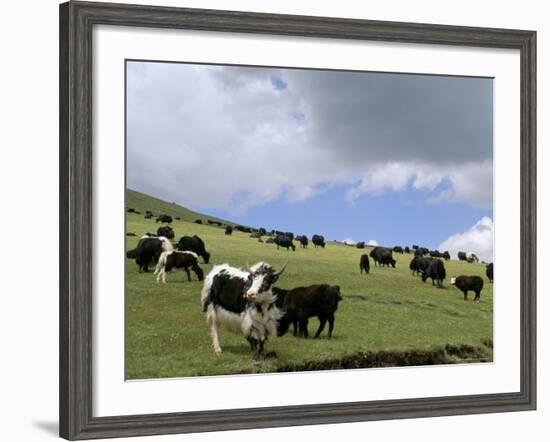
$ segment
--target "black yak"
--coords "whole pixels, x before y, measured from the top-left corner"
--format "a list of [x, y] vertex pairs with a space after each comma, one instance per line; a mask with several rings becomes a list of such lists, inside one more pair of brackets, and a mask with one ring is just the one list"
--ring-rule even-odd
[[468, 276], [463, 275], [451, 278], [451, 284], [456, 286], [460, 290], [464, 293], [464, 300], [467, 300], [467, 292], [470, 290], [474, 291], [476, 295], [474, 301], [479, 302], [480, 298], [480, 294], [483, 287], [483, 279], [479, 276], [476, 275], [472, 276]]
[[360, 273], [362, 274], [364, 270], [366, 274], [368, 274], [370, 270], [370, 262], [369, 257], [367, 254], [363, 254], [360, 258]]
[[191, 251], [202, 257], [205, 263], [209, 264], [210, 254], [206, 251], [204, 242], [199, 236], [195, 235], [193, 237], [187, 236], [181, 237], [177, 245], [177, 250], [184, 251]]
[[436, 281], [439, 288], [443, 288], [443, 281], [446, 277], [446, 271], [442, 260], [438, 259], [433, 259], [429, 264], [426, 270], [422, 274], [422, 281], [426, 282], [427, 278], [432, 278], [432, 283], [434, 286]]
[[490, 282], [492, 283], [493, 281], [493, 275], [494, 265], [493, 263], [489, 263], [486, 267], [486, 275]]
[[323, 284], [304, 287], [299, 287], [288, 290], [281, 289], [274, 287], [273, 292], [277, 297], [277, 305], [283, 311], [283, 316], [279, 321], [277, 335], [282, 336], [286, 333], [291, 323], [294, 325], [294, 335], [308, 337], [308, 318], [316, 316], [320, 322], [319, 328], [313, 337], [318, 338], [328, 321], [329, 325], [328, 338], [332, 337], [334, 326], [335, 314], [339, 302], [342, 298], [339, 286], [332, 286]]

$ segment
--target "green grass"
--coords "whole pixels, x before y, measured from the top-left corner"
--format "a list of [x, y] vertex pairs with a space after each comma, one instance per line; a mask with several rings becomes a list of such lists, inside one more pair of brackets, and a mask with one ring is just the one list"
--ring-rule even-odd
[[[255, 364], [251, 362], [248, 345], [243, 337], [221, 329], [220, 337], [223, 353], [217, 356], [212, 350], [210, 335], [200, 306], [200, 293], [202, 286], [193, 273], [193, 281], [189, 283], [183, 271], [167, 273], [167, 284], [157, 284], [152, 273], [139, 273], [133, 260], [127, 260], [126, 277], [126, 364], [127, 378], [134, 379], [264, 372], [342, 367], [366, 364], [358, 361], [385, 355], [384, 350], [394, 355], [437, 352], [446, 347], [445, 362], [492, 359], [491, 345], [493, 324], [493, 299], [492, 286], [484, 275], [485, 266], [452, 260], [445, 263], [448, 276], [443, 290], [410, 275], [408, 265], [412, 255], [396, 255], [397, 269], [372, 267], [369, 275], [359, 274], [359, 256], [371, 249], [362, 250], [331, 242], [323, 249], [297, 247], [295, 252], [277, 249], [275, 245], [260, 243], [241, 231], [227, 237], [222, 229], [186, 221], [172, 222], [177, 237], [196, 234], [204, 240], [211, 255], [210, 265], [201, 264], [206, 275], [215, 264], [227, 263], [241, 267], [263, 260], [278, 268], [288, 261], [288, 266], [276, 286], [287, 288], [318, 283], [339, 284], [344, 298], [337, 311], [333, 339], [326, 339], [326, 328], [320, 339], [298, 339], [290, 333], [281, 338], [273, 338], [268, 342], [267, 350], [276, 352], [278, 356]], [[476, 274], [482, 276], [485, 282], [480, 304], [473, 302], [473, 292], [466, 303], [461, 293], [449, 283], [451, 275]], [[140, 235], [148, 231], [155, 231], [159, 224], [135, 214], [127, 214], [127, 231]], [[157, 207], [167, 214], [172, 214], [160, 205], [153, 207], [145, 195], [140, 206], [136, 197], [128, 207], [155, 211]], [[465, 347], [481, 352], [474, 357], [458, 357], [452, 349]], [[310, 335], [315, 332], [318, 322], [316, 318], [311, 318], [309, 326]], [[135, 237], [127, 237], [127, 249], [133, 248], [139, 239]], [[185, 220], [194, 220], [198, 215], [188, 210]]]
[[[201, 219], [205, 225], [208, 219], [211, 220], [233, 225], [234, 224], [225, 220], [211, 216], [207, 216], [203, 214], [190, 210], [175, 203], [170, 203], [130, 189], [127, 189], [126, 196], [126, 208], [132, 208], [140, 212], [142, 217], [147, 209], [153, 212], [155, 216], [162, 214], [169, 215], [173, 217], [180, 217], [182, 221], [186, 221], [193, 222], [194, 220]], [[152, 219], [153, 223], [156, 219]]]

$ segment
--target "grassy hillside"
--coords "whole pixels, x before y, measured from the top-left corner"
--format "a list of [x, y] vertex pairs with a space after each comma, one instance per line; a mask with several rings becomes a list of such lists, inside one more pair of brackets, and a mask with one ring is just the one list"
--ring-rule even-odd
[[[275, 245], [261, 243], [241, 231], [227, 237], [222, 229], [186, 221], [181, 211], [182, 220], [172, 223], [177, 236], [198, 234], [203, 239], [211, 256], [210, 264], [200, 263], [206, 275], [213, 265], [226, 262], [241, 267], [263, 260], [279, 268], [288, 260], [288, 266], [276, 286], [287, 288], [318, 283], [339, 284], [344, 298], [337, 311], [333, 339], [326, 339], [326, 328], [319, 340], [295, 338], [290, 333], [281, 338], [274, 338], [267, 344], [267, 350], [276, 352], [278, 356], [255, 365], [250, 360], [249, 347], [244, 338], [222, 330], [220, 336], [223, 353], [217, 356], [212, 350], [209, 332], [200, 303], [201, 283], [194, 277], [191, 283], [182, 271], [168, 273], [166, 284], [157, 284], [152, 273], [139, 273], [133, 260], [128, 259], [126, 271], [126, 371], [129, 379], [282, 371], [481, 361], [492, 360], [493, 301], [492, 286], [484, 275], [485, 266], [452, 260], [445, 263], [448, 275], [444, 289], [439, 289], [411, 275], [407, 265], [413, 255], [397, 255], [397, 269], [372, 267], [369, 275], [359, 274], [359, 257], [368, 251], [330, 242], [325, 249], [297, 248], [295, 252], [277, 249]], [[473, 293], [465, 303], [461, 292], [449, 284], [450, 277], [459, 274], [478, 274], [485, 280], [480, 303], [473, 302]], [[140, 235], [159, 226], [152, 220], [143, 219], [143, 215], [127, 214], [127, 231]], [[166, 207], [142, 195], [140, 207], [134, 191], [132, 198], [134, 206], [142, 210]], [[312, 317], [309, 326], [311, 336], [316, 331], [318, 320]], [[138, 237], [127, 237], [127, 248], [134, 248]], [[197, 215], [188, 210], [186, 220], [196, 219]]]
[[225, 220], [211, 216], [207, 216], [203, 214], [190, 210], [175, 203], [171, 203], [127, 188], [126, 195], [126, 209], [133, 208], [138, 211], [143, 215], [147, 209], [153, 212], [155, 216], [162, 214], [169, 215], [173, 217], [180, 217], [182, 220], [192, 222], [197, 219], [201, 219], [205, 224], [207, 219], [233, 225], [235, 224]]

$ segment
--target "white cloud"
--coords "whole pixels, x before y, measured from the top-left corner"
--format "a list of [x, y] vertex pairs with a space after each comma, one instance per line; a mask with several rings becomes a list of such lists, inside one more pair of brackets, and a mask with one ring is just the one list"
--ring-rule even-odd
[[351, 238], [347, 238], [343, 240], [342, 239], [342, 243], [349, 245], [354, 245], [357, 243]]
[[[230, 67], [135, 62], [128, 64], [128, 186], [191, 207], [221, 208], [236, 214], [284, 196], [290, 202], [304, 201], [334, 185], [347, 186], [347, 199], [353, 201], [366, 195], [378, 195], [388, 191], [397, 192], [409, 187], [433, 192], [430, 202], [459, 201], [478, 207], [492, 207], [492, 91], [490, 80], [402, 75], [395, 75]], [[443, 190], [437, 188], [444, 182], [449, 185]]]
[[[379, 195], [386, 191], [400, 191], [409, 186], [418, 190], [427, 190], [435, 193], [426, 200], [431, 203], [454, 202], [464, 202], [479, 208], [488, 208], [492, 207], [493, 184], [492, 179], [492, 161], [485, 161], [481, 162], [465, 162], [459, 165], [447, 165], [427, 162], [423, 163], [415, 162], [398, 162], [379, 164], [370, 167], [363, 175], [359, 183], [349, 189], [346, 194], [348, 201], [353, 201], [364, 195]], [[442, 190], [437, 190], [438, 186], [445, 182], [449, 183], [449, 187]]]
[[379, 243], [375, 240], [372, 239], [370, 240], [365, 244], [368, 246], [379, 246]]
[[488, 262], [493, 262], [493, 220], [488, 217], [484, 217], [473, 226], [463, 232], [452, 235], [438, 246], [438, 250], [448, 250], [455, 259], [458, 251], [473, 252], [482, 260]]

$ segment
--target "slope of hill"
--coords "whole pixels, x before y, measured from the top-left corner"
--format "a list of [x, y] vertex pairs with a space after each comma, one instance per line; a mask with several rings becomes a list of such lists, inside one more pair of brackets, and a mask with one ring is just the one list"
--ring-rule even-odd
[[201, 219], [206, 224], [207, 219], [220, 222], [227, 224], [234, 225], [234, 223], [218, 218], [196, 212], [174, 203], [170, 203], [165, 201], [131, 189], [126, 189], [126, 209], [132, 208], [144, 214], [146, 210], [152, 211], [155, 215], [164, 214], [174, 217], [180, 217], [182, 221], [186, 221], [193, 222], [194, 220]]
[[[249, 345], [243, 337], [221, 329], [220, 336], [223, 354], [214, 354], [210, 334], [200, 302], [202, 284], [193, 274], [191, 283], [184, 272], [174, 270], [168, 274], [166, 284], [157, 283], [152, 272], [140, 273], [133, 259], [126, 260], [126, 375], [128, 379], [165, 378], [187, 376], [397, 366], [492, 361], [493, 317], [493, 288], [486, 278], [484, 265], [455, 260], [446, 261], [447, 278], [443, 290], [412, 275], [408, 266], [413, 254], [395, 254], [396, 267], [376, 267], [372, 261], [369, 275], [359, 273], [359, 257], [372, 249], [360, 249], [329, 241], [325, 248], [301, 248], [296, 241], [296, 251], [287, 251], [238, 231], [227, 236], [222, 228], [182, 220], [171, 223], [177, 239], [183, 235], [198, 235], [203, 239], [211, 256], [209, 265], [200, 260], [200, 265], [206, 275], [215, 265], [225, 263], [242, 268], [259, 261], [267, 261], [277, 269], [288, 263], [286, 270], [277, 283], [278, 288], [288, 288], [324, 283], [340, 286], [343, 297], [336, 313], [335, 331], [332, 339], [327, 339], [326, 330], [319, 339], [295, 338], [291, 333], [269, 340], [267, 350], [276, 352], [277, 356], [255, 364], [251, 362]], [[473, 293], [466, 302], [461, 292], [450, 284], [450, 277], [461, 275], [480, 275], [485, 281], [480, 303], [473, 302]], [[159, 227], [154, 219], [144, 219], [143, 214], [127, 213], [127, 231], [136, 234], [126, 238], [127, 250], [135, 248], [140, 236]], [[197, 215], [180, 207], [179, 215], [194, 219]], [[319, 320], [311, 317], [309, 328], [311, 335], [315, 332]], [[147, 204], [154, 210], [154, 199], [146, 199]], [[141, 211], [148, 207], [135, 204]]]

